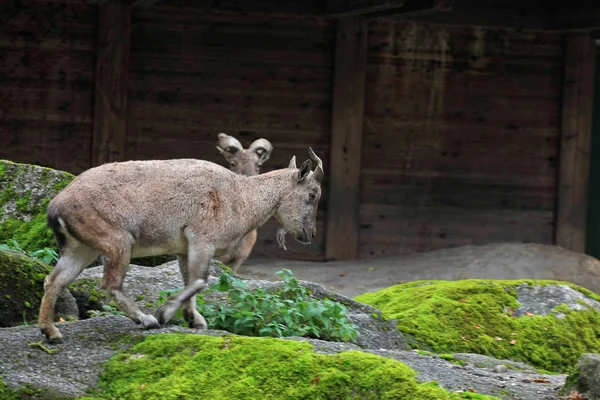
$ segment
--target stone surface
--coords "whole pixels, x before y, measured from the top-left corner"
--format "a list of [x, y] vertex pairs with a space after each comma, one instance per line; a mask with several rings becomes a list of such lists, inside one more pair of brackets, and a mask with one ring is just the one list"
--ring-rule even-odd
[[587, 353], [582, 355], [578, 362], [576, 373], [570, 376], [564, 390], [568, 393], [576, 392], [581, 396], [587, 400], [600, 400], [600, 354]]
[[[158, 333], [186, 333], [218, 336], [230, 333], [219, 331], [199, 331], [177, 326], [172, 326], [150, 331], [143, 330], [125, 317], [113, 316], [88, 319], [84, 321], [62, 323], [58, 325], [65, 338], [64, 344], [47, 347], [58, 352], [49, 354], [34, 344], [43, 339], [37, 326], [28, 326], [0, 329], [0, 352], [2, 359], [0, 366], [0, 375], [11, 388], [18, 389], [25, 385], [42, 390], [39, 399], [47, 399], [55, 393], [67, 399], [83, 396], [88, 389], [95, 386], [104, 363], [119, 351], [130, 347], [141, 338]], [[435, 356], [421, 355], [413, 351], [362, 349], [356, 345], [301, 338], [287, 338], [291, 340], [308, 341], [314, 345], [317, 352], [328, 354], [349, 350], [360, 350], [405, 362], [419, 373], [418, 379], [422, 381], [436, 380], [445, 388], [455, 391], [470, 391], [472, 387], [480, 393], [495, 394], [507, 399], [535, 400], [558, 399], [557, 389], [564, 384], [565, 375], [545, 375], [525, 373], [514, 370], [504, 374], [495, 373], [489, 368], [480, 368], [473, 365], [460, 366]]]
[[583, 310], [590, 306], [600, 311], [600, 302], [590, 298], [584, 294], [566, 285], [549, 285], [545, 286], [531, 285], [519, 285], [516, 289], [520, 306], [515, 312], [515, 316], [522, 316], [527, 312], [541, 316], [553, 313], [561, 316], [552, 309], [563, 304], [567, 305], [570, 309], [578, 311]]

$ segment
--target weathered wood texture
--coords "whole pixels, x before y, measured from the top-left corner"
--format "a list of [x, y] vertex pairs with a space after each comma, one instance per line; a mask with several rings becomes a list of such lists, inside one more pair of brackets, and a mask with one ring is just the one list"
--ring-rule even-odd
[[0, 4], [0, 158], [52, 167], [76, 173], [90, 167], [96, 37], [97, 7], [80, 2], [60, 2], [3, 0]]
[[129, 0], [111, 0], [99, 6], [98, 37], [96, 64], [94, 121], [92, 151], [92, 165], [96, 166], [107, 162], [124, 161], [125, 157], [125, 147], [129, 67], [131, 32], [131, 4]]
[[337, 25], [332, 116], [331, 159], [328, 167], [330, 179], [326, 228], [326, 259], [331, 260], [349, 260], [357, 258], [360, 192], [361, 158], [362, 151], [365, 90], [365, 76], [367, 53], [367, 22], [361, 17], [346, 17], [338, 20]]
[[595, 60], [595, 39], [592, 35], [578, 34], [567, 34], [565, 42], [564, 72], [562, 113], [562, 124], [560, 146], [560, 166], [558, 196], [556, 237], [556, 244], [568, 249], [579, 252], [584, 252], [586, 243], [587, 199], [592, 122], [592, 113], [594, 96]]
[[360, 244], [359, 255], [364, 258], [413, 252], [473, 243], [505, 241], [553, 243], [555, 217], [562, 66], [562, 43], [560, 34], [468, 27], [457, 27], [406, 22], [375, 21], [370, 24], [365, 120], [365, 136], [363, 144]]
[[[255, 138], [266, 137], [276, 147], [270, 159], [264, 166], [263, 172], [287, 166], [292, 155], [297, 155], [299, 164], [308, 158], [308, 147], [312, 146], [328, 168], [329, 162], [334, 31], [330, 23], [317, 19], [291, 18], [229, 13], [211, 14], [192, 7], [166, 7], [159, 2], [151, 7], [133, 9], [133, 21], [126, 157], [132, 159], [196, 157], [226, 164], [215, 148], [218, 132], [225, 132], [238, 138], [247, 147]], [[253, 257], [270, 256], [316, 259], [324, 259], [324, 219], [327, 202], [325, 197], [319, 206], [318, 231], [315, 243], [308, 247], [302, 246], [288, 236], [290, 250], [286, 253], [278, 247], [275, 236], [276, 222], [272, 220], [260, 230]]]

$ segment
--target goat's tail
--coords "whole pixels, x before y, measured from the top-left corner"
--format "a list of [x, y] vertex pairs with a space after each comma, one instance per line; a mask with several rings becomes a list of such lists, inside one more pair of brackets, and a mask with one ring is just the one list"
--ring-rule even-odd
[[59, 248], [62, 254], [62, 252], [67, 243], [67, 239], [66, 232], [80, 242], [84, 243], [84, 242], [73, 228], [73, 227], [68, 224], [65, 219], [60, 217], [59, 213], [54, 207], [48, 206], [47, 222], [48, 226], [52, 229], [56, 239]]

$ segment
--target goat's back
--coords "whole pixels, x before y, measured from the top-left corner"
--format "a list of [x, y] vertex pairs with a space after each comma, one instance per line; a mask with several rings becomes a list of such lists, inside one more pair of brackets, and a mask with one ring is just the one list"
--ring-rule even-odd
[[52, 218], [62, 218], [70, 225], [93, 224], [108, 225], [120, 228], [130, 232], [135, 236], [145, 236], [146, 232], [157, 238], [174, 235], [173, 230], [185, 225], [190, 221], [209, 220], [216, 224], [225, 217], [231, 208], [230, 199], [236, 198], [226, 194], [237, 190], [238, 180], [246, 178], [233, 173], [224, 167], [208, 161], [189, 159], [172, 160], [131, 161], [106, 164], [85, 171], [75, 179], [52, 200], [48, 207], [48, 215]]

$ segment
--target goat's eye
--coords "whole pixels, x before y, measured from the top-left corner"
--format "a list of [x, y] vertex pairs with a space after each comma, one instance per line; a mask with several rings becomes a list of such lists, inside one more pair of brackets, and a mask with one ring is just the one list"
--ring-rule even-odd
[[236, 162], [235, 161], [231, 161], [230, 164], [231, 167], [235, 167], [236, 166]]

